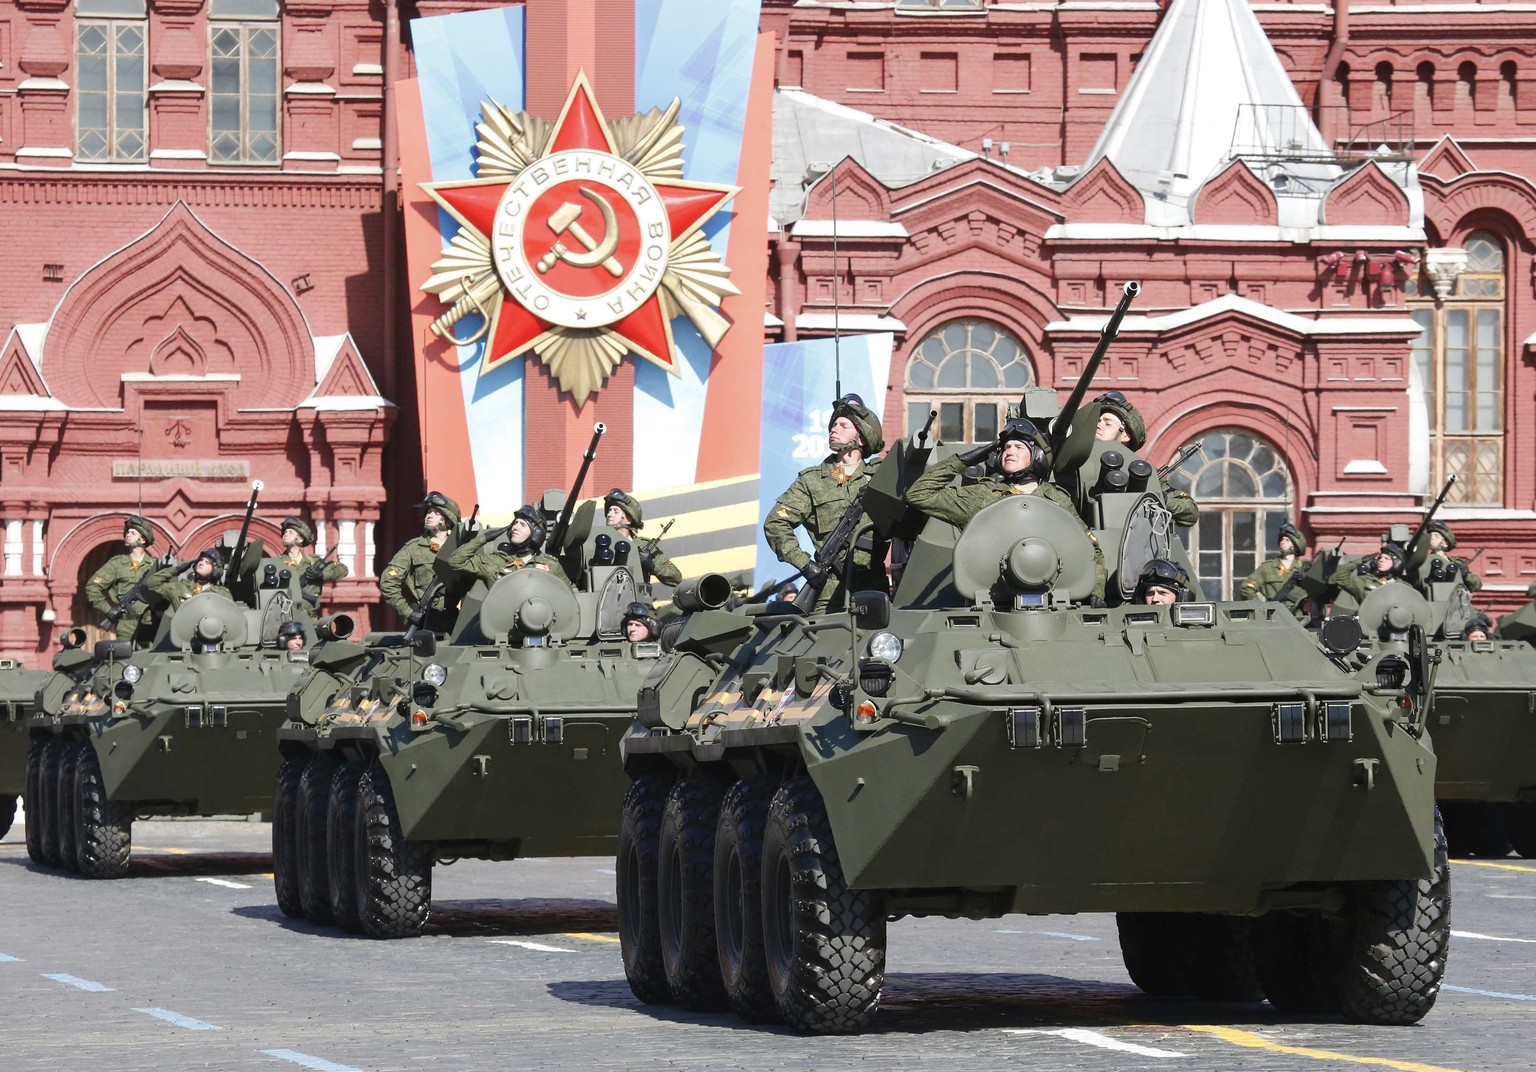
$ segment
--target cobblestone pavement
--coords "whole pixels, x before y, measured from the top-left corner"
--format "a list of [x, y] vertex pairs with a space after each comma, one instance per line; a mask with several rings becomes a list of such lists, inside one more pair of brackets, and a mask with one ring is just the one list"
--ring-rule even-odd
[[1262, 1004], [1228, 1006], [1142, 998], [1123, 972], [1111, 916], [1010, 917], [997, 921], [905, 920], [891, 926], [887, 996], [871, 1033], [855, 1038], [804, 1038], [719, 1016], [640, 1006], [624, 982], [615, 933], [612, 861], [599, 858], [458, 864], [437, 869], [433, 923], [420, 939], [378, 943], [286, 920], [273, 904], [267, 824], [148, 821], [137, 824], [131, 876], [117, 882], [93, 882], [35, 867], [26, 858], [20, 822], [0, 844], [0, 1009], [0, 1072], [314, 1069], [323, 1072], [539, 1069], [881, 1069], [1185, 1070], [1292, 1069], [1322, 1072], [1380, 1068], [1425, 1072], [1532, 1068], [1536, 1012], [1536, 863], [1519, 859], [1453, 865], [1455, 937], [1445, 992], [1427, 1020], [1413, 1028], [1362, 1028], [1332, 1021], [1284, 1022]]

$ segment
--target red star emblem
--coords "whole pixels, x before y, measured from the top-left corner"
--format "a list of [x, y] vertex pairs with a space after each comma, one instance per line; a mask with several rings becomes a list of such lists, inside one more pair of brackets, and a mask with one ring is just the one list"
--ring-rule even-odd
[[610, 334], [630, 351], [677, 374], [672, 334], [661, 283], [671, 251], [725, 206], [736, 194], [736, 187], [645, 176], [642, 168], [623, 159], [583, 72], [578, 74], [542, 155], [514, 176], [425, 184], [422, 188], [459, 223], [492, 247], [494, 266], [501, 280], [500, 299], [482, 307], [489, 319], [481, 374], [532, 349], [550, 330]]

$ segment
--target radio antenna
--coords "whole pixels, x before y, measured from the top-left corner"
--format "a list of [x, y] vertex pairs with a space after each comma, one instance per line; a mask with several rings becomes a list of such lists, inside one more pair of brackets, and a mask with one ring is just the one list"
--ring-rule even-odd
[[833, 287], [834, 317], [835, 399], [842, 399], [840, 355], [840, 292], [841, 278], [839, 264], [839, 249], [837, 199], [838, 194], [836, 170], [837, 165], [834, 163], [831, 176]]
[[138, 437], [136, 468], [137, 480], [138, 513], [141, 517], [144, 511], [143, 498], [143, 417], [141, 410], [138, 419]]

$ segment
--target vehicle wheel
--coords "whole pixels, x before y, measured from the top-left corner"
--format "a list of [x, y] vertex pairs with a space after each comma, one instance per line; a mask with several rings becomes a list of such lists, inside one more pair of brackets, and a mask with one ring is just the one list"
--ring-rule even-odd
[[1154, 996], [1180, 996], [1189, 993], [1179, 968], [1176, 916], [1171, 913], [1124, 912], [1115, 914], [1123, 962], [1132, 982], [1145, 993]]
[[0, 795], [0, 840], [8, 834], [14, 822], [17, 806], [17, 797], [13, 795]]
[[658, 844], [661, 821], [673, 779], [653, 774], [634, 781], [626, 792], [622, 807], [615, 866], [618, 927], [625, 974], [632, 993], [645, 1004], [667, 1004], [673, 1000], [662, 953], [658, 909]]
[[357, 869], [359, 875], [358, 910], [363, 932], [376, 939], [417, 936], [428, 921], [431, 903], [432, 852], [429, 845], [405, 841], [388, 777], [381, 765], [373, 764], [361, 774], [356, 797]]
[[886, 916], [879, 896], [847, 887], [822, 799], [810, 779], [803, 775], [779, 787], [771, 803], [763, 841], [762, 910], [765, 952], [771, 989], [783, 1020], [797, 1030], [813, 1033], [857, 1033], [866, 1027], [878, 1006], [882, 993], [886, 943]]
[[72, 871], [78, 871], [78, 812], [77, 767], [81, 752], [90, 746], [83, 740], [65, 738], [61, 757], [55, 815], [58, 821], [59, 852], [60, 866]]
[[1342, 968], [1338, 983], [1339, 1007], [1346, 1019], [1360, 1024], [1401, 1025], [1416, 1023], [1428, 1013], [1438, 997], [1449, 947], [1451, 894], [1447, 847], [1438, 808], [1435, 814], [1434, 871], [1431, 878], [1354, 883], [1347, 895], [1342, 928]]
[[1276, 910], [1252, 920], [1251, 931], [1259, 979], [1266, 998], [1278, 1011], [1295, 1015], [1333, 1014], [1339, 1011], [1336, 983], [1337, 971], [1335, 965], [1336, 943], [1331, 936], [1332, 925], [1317, 912], [1293, 912]]
[[715, 926], [721, 979], [732, 1008], [744, 1019], [755, 1023], [776, 1023], [780, 1017], [769, 981], [763, 945], [761, 897], [762, 845], [769, 807], [778, 782], [761, 776], [736, 782], [728, 791], [721, 805], [715, 844], [714, 879]]
[[326, 857], [327, 815], [331, 780], [337, 766], [329, 756], [314, 756], [305, 768], [300, 780], [298, 793], [297, 830], [298, 883], [300, 900], [305, 916], [314, 923], [329, 925], [333, 922], [328, 881], [328, 869]]
[[63, 738], [51, 735], [44, 744], [42, 760], [42, 777], [39, 796], [39, 824], [41, 828], [43, 862], [50, 867], [59, 867], [63, 864], [60, 853], [59, 790], [64, 744]]
[[1514, 851], [1526, 859], [1536, 858], [1536, 802], [1521, 801], [1506, 805], [1506, 826]]
[[331, 780], [327, 834], [328, 881], [332, 914], [336, 924], [350, 933], [361, 933], [363, 929], [358, 910], [356, 864], [356, 822], [358, 785], [363, 767], [353, 762], [340, 764]]
[[658, 837], [657, 903], [660, 942], [664, 969], [673, 998], [680, 1006], [693, 1011], [720, 1011], [729, 1007], [720, 972], [715, 927], [713, 864], [720, 807], [728, 783], [714, 776], [684, 778], [673, 785], [664, 807]]
[[33, 738], [29, 741], [26, 759], [26, 772], [23, 798], [25, 809], [25, 837], [29, 857], [35, 864], [44, 864], [42, 845], [41, 800], [42, 767], [45, 742], [39, 738]]
[[299, 889], [299, 856], [298, 835], [299, 789], [302, 776], [310, 756], [285, 756], [278, 769], [275, 786], [272, 825], [273, 878], [277, 903], [284, 915], [290, 918], [304, 918], [304, 909]]
[[76, 761], [77, 838], [77, 863], [82, 874], [92, 879], [110, 879], [123, 877], [127, 872], [130, 855], [133, 817], [131, 811], [108, 799], [98, 759], [94, 748], [87, 744]]

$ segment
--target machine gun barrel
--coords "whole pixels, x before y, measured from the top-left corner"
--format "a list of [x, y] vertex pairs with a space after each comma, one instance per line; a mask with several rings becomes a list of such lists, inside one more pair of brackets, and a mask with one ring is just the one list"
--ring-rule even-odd
[[1117, 337], [1121, 323], [1133, 299], [1140, 293], [1140, 283], [1133, 280], [1125, 283], [1122, 294], [1115, 308], [1101, 330], [1100, 338], [1077, 383], [1070, 394], [1060, 413], [1052, 423], [1050, 436], [1053, 452], [1059, 453], [1069, 431], [1073, 418], [1078, 410], [1111, 342]]
[[1415, 555], [1418, 543], [1452, 488], [1458, 479], [1457, 474], [1451, 474], [1421, 521], [1404, 549], [1405, 559], [1411, 560]]
[[232, 566], [243, 557], [245, 550], [251, 523], [257, 504], [260, 493], [264, 486], [263, 481], [253, 480], [251, 493], [236, 543], [229, 558], [224, 562], [219, 581], [220, 585], [227, 584]]
[[595, 457], [599, 441], [606, 431], [606, 425], [602, 422], [597, 422], [594, 426], [593, 436], [583, 456], [583, 461], [574, 480], [572, 488], [549, 540], [547, 546], [554, 549], [553, 553], [560, 553], [563, 549], [562, 544], [570, 523], [573, 511], [586, 476]]
[[1179, 469], [1192, 457], [1203, 450], [1203, 442], [1198, 441], [1187, 446], [1182, 450], [1171, 460], [1157, 470], [1160, 480], [1166, 481], [1171, 474]]
[[920, 448], [926, 447], [930, 431], [938, 415], [938, 409], [931, 409], [927, 419], [922, 428], [916, 436], [916, 445]]

